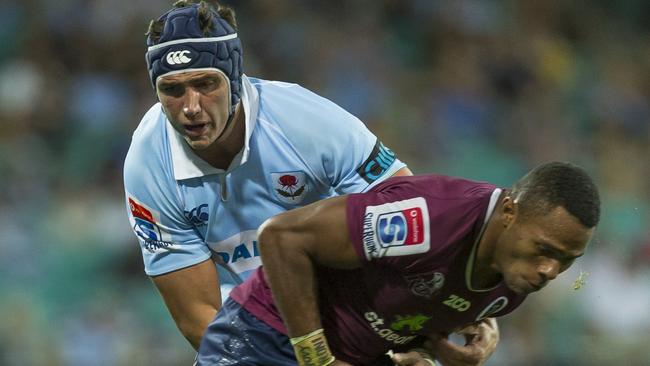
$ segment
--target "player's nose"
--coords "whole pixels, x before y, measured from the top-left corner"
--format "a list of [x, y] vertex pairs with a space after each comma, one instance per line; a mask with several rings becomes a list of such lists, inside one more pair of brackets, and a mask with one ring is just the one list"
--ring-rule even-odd
[[540, 275], [544, 283], [552, 280], [556, 278], [560, 272], [561, 265], [558, 260], [552, 259], [548, 259], [548, 260], [539, 265], [537, 269], [538, 274]]
[[188, 88], [188, 89], [184, 95], [183, 106], [183, 112], [187, 118], [191, 119], [195, 116], [199, 114], [201, 110], [200, 101], [200, 93], [192, 88]]

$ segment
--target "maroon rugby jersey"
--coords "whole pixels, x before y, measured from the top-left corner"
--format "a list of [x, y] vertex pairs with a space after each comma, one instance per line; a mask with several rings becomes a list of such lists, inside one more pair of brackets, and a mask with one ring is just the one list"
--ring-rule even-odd
[[[496, 203], [500, 190], [490, 184], [436, 175], [410, 177], [395, 177], [387, 180], [366, 193], [348, 195], [347, 222], [351, 240], [363, 264], [362, 268], [351, 270], [337, 270], [321, 267], [317, 269], [322, 322], [330, 347], [337, 358], [356, 365], [367, 364], [390, 349], [401, 350], [420, 335], [426, 335], [436, 332], [449, 332], [486, 317], [502, 316], [513, 310], [526, 298], [511, 291], [502, 283], [491, 289], [475, 290], [469, 284], [476, 244], [488, 216]], [[283, 334], [287, 333], [273, 301], [262, 270], [258, 269], [246, 282], [233, 290], [231, 297], [251, 313]]]

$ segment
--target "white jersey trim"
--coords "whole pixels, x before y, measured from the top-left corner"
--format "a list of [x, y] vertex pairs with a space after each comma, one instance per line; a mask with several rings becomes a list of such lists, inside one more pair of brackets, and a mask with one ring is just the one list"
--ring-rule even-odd
[[[196, 155], [180, 134], [176, 131], [165, 116], [167, 135], [169, 141], [175, 180], [181, 180], [195, 178], [215, 174], [225, 173], [224, 169], [219, 169], [212, 166]], [[242, 78], [242, 95], [241, 99], [245, 117], [246, 135], [243, 150], [236, 156], [228, 170], [228, 172], [243, 164], [247, 161], [249, 155], [250, 145], [250, 140], [257, 121], [257, 117], [259, 106], [259, 96], [257, 90], [253, 87], [248, 78], [244, 75]]]
[[365, 193], [375, 186], [383, 182], [387, 179], [391, 177], [403, 168], [407, 167], [407, 165], [399, 160], [397, 158], [391, 165], [389, 169], [384, 172], [383, 175], [362, 190], [361, 193]]
[[165, 42], [155, 45], [148, 47], [148, 52], [165, 47], [178, 44], [189, 43], [202, 43], [217, 42], [229, 40], [234, 39], [238, 37], [238, 33], [234, 33], [226, 35], [217, 37], [195, 38], [188, 38], [173, 40]]
[[483, 235], [486, 228], [488, 222], [498, 202], [499, 197], [502, 192], [501, 188], [497, 188], [492, 192], [483, 225], [479, 234], [474, 244], [467, 262], [466, 265], [465, 277], [466, 281], [466, 286], [470, 291], [475, 292], [487, 292], [496, 288], [500, 285], [498, 284], [491, 288], [485, 289], [477, 289], [472, 287], [471, 281], [475, 259], [476, 251], [479, 243]]

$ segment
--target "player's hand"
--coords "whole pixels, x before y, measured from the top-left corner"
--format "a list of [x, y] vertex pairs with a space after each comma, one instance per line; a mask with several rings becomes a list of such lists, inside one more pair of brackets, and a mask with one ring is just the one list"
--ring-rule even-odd
[[497, 323], [494, 318], [488, 318], [466, 327], [454, 333], [464, 335], [466, 342], [464, 346], [455, 344], [449, 341], [447, 337], [439, 336], [431, 336], [424, 344], [425, 346], [443, 366], [482, 366], [495, 350], [499, 340], [499, 331]]
[[427, 361], [419, 352], [413, 351], [405, 353], [395, 353], [392, 357], [392, 361], [398, 366], [429, 366], [433, 365], [432, 361]]

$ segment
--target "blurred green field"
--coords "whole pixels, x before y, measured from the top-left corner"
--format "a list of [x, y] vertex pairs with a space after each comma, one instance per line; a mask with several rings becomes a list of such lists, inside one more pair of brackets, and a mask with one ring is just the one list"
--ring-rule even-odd
[[[517, 312], [501, 320], [501, 344], [487, 365], [650, 365], [650, 232], [650, 2], [638, 0], [571, 2], [508, 1], [504, 0], [320, 1], [233, 1], [244, 46], [244, 71], [251, 76], [299, 83], [335, 101], [359, 117], [416, 173], [436, 172], [489, 181], [506, 186], [531, 167], [547, 160], [569, 160], [581, 165], [596, 177], [603, 197], [603, 220], [586, 256], [542, 294], [533, 295]], [[0, 314], [0, 365], [191, 365], [194, 354], [169, 317], [156, 290], [145, 275], [138, 246], [127, 220], [122, 189], [122, 163], [133, 131], [143, 113], [156, 101], [148, 81], [144, 58], [144, 35], [149, 19], [162, 13], [172, 2], [158, 0], [32, 1], [0, 3], [0, 176], [5, 178], [0, 190]], [[580, 270], [590, 273], [580, 291], [572, 288]]]

